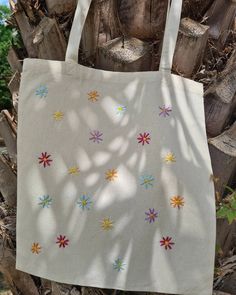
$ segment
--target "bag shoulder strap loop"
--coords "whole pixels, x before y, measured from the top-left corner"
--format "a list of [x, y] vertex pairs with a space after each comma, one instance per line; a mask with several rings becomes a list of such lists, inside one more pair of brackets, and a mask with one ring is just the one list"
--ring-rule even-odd
[[[163, 41], [163, 45], [160, 64], [160, 71], [171, 71], [173, 60], [174, 53], [177, 39], [180, 21], [181, 15], [182, 4], [182, 0], [172, 0], [170, 6], [170, 0], [168, 0], [168, 9], [166, 21], [166, 25], [164, 37]], [[89, 8], [91, 4], [92, 0], [78, 0], [78, 2], [70, 34], [69, 39], [65, 61], [73, 61], [77, 63], [79, 46], [85, 21], [88, 14]]]

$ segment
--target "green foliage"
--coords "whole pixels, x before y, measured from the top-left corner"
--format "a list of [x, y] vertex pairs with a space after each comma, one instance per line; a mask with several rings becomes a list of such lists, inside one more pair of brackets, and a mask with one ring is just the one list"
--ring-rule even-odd
[[227, 218], [230, 225], [235, 219], [236, 221], [236, 191], [226, 186], [226, 187], [232, 194], [228, 197], [221, 203], [220, 202], [219, 207], [217, 211], [217, 217], [220, 218]]
[[7, 57], [8, 51], [11, 45], [12, 36], [12, 30], [6, 26], [5, 21], [10, 14], [10, 12], [9, 8], [3, 5], [0, 5], [0, 110], [4, 109], [5, 108], [9, 109], [11, 106], [11, 96], [7, 86], [9, 79], [11, 75], [11, 70], [7, 60]]

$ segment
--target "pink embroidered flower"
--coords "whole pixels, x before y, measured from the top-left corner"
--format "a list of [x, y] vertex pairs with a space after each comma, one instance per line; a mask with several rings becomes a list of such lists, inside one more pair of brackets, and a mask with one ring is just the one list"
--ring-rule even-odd
[[66, 248], [64, 247], [68, 246], [69, 241], [66, 237], [66, 236], [59, 235], [57, 238], [57, 239], [56, 243], [59, 244], [60, 249], [61, 247]]
[[49, 158], [52, 156], [46, 153], [48, 152], [43, 153], [42, 151], [41, 156], [42, 157], [38, 157], [39, 161], [39, 164], [43, 164], [44, 168], [47, 166], [51, 166], [50, 165], [53, 160]]
[[151, 139], [150, 134], [147, 132], [143, 132], [145, 133], [140, 133], [138, 138], [137, 136], [138, 143], [141, 143], [142, 145], [147, 144], [149, 144]]
[[172, 238], [168, 236], [167, 237], [163, 237], [161, 241], [160, 240], [160, 245], [165, 247], [165, 250], [172, 249], [172, 246], [176, 243], [172, 242]]

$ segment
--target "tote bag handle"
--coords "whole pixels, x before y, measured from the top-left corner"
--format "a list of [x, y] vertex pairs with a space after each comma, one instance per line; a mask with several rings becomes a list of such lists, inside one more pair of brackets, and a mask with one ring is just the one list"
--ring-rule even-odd
[[[172, 64], [178, 33], [181, 15], [182, 4], [182, 0], [172, 0], [170, 6], [170, 0], [168, 0], [168, 9], [166, 21], [166, 25], [164, 37], [163, 41], [163, 45], [160, 63], [160, 71], [167, 71], [171, 72]], [[66, 62], [72, 61], [77, 63], [79, 46], [81, 38], [84, 25], [89, 9], [92, 0], [78, 0], [78, 2], [72, 26], [65, 58]]]

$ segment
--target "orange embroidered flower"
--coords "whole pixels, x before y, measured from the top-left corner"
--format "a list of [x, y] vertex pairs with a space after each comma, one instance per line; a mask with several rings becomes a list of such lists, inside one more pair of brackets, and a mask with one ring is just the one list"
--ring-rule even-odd
[[171, 198], [171, 203], [172, 207], [176, 208], [177, 207], [179, 209], [184, 206], [184, 198], [180, 196], [175, 196]]
[[40, 243], [33, 243], [31, 248], [31, 252], [35, 254], [39, 254], [40, 253], [42, 248], [39, 244]]
[[106, 173], [106, 180], [110, 181], [114, 181], [116, 177], [117, 179], [118, 175], [117, 176], [118, 173], [116, 169], [110, 169], [112, 170], [108, 170]]
[[88, 100], [91, 100], [89, 101], [94, 102], [98, 101], [98, 97], [100, 96], [98, 92], [96, 91], [92, 91], [88, 93], [88, 97], [89, 95]]

